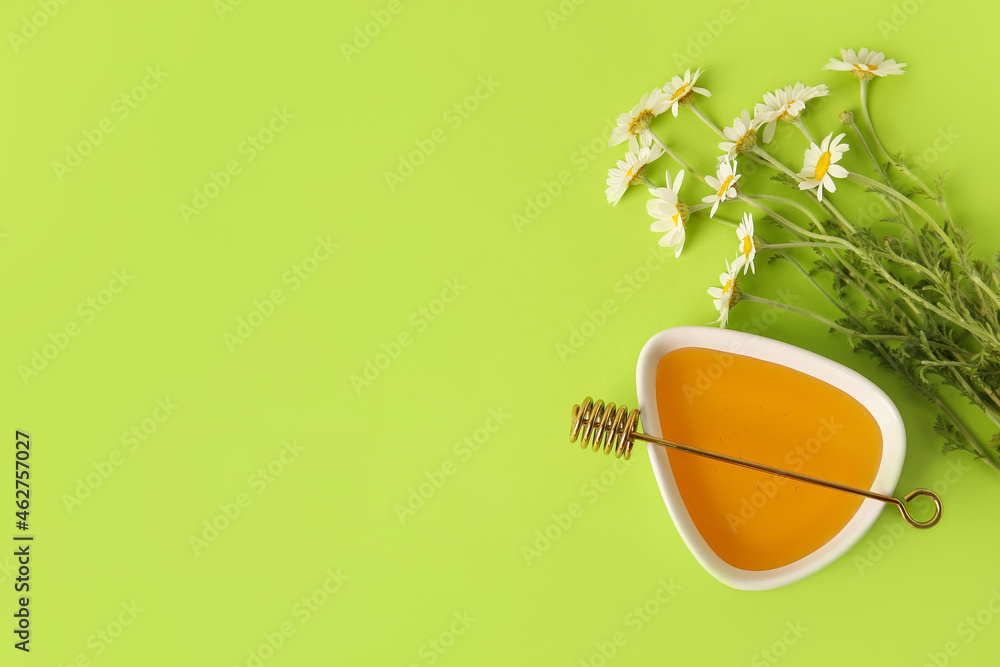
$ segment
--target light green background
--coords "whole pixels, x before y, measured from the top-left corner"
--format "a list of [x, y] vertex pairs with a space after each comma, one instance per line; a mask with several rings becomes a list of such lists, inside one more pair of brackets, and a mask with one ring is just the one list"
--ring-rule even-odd
[[[620, 631], [628, 641], [607, 664], [772, 665], [760, 652], [777, 647], [782, 665], [920, 665], [956, 641], [955, 665], [993, 665], [1000, 646], [1000, 618], [970, 634], [958, 625], [984, 608], [999, 588], [996, 518], [1000, 478], [960, 454], [942, 457], [926, 403], [819, 325], [782, 313], [766, 335], [823, 353], [864, 373], [889, 392], [905, 417], [911, 444], [899, 488], [937, 485], [946, 503], [946, 517], [934, 531], [898, 531], [901, 519], [889, 511], [849, 555], [803, 582], [763, 594], [732, 591], [701, 570], [674, 530], [642, 449], [624, 474], [566, 441], [570, 406], [588, 394], [634, 405], [634, 363], [643, 342], [660, 329], [714, 319], [707, 294], [736, 243], [728, 228], [693, 222], [682, 261], [657, 248], [640, 193], [631, 192], [615, 210], [604, 202], [604, 179], [623, 147], [582, 153], [608, 136], [606, 122], [682, 69], [674, 60], [701, 32], [706, 112], [722, 125], [768, 90], [799, 80], [833, 85], [836, 99], [807, 120], [817, 135], [833, 131], [835, 113], [856, 99], [852, 77], [819, 69], [841, 47], [871, 46], [909, 64], [906, 76], [877, 82], [871, 99], [887, 144], [918, 156], [948, 127], [957, 137], [930, 170], [949, 169], [952, 208], [985, 253], [1000, 246], [994, 222], [995, 5], [979, 2], [837, 3], [564, 1], [565, 21], [551, 24], [559, 2], [464, 3], [400, 0], [388, 25], [349, 61], [342, 49], [387, 3], [243, 2], [221, 16], [210, 0], [158, 3], [72, 0], [22, 44], [2, 48], [0, 216], [3, 343], [2, 424], [12, 459], [14, 429], [33, 434], [33, 649], [29, 657], [11, 648], [12, 558], [0, 556], [0, 605], [5, 619], [1, 664], [243, 665], [284, 622], [294, 631], [265, 665], [601, 665], [599, 647]], [[703, 170], [714, 160], [716, 140], [688, 114], [656, 122]], [[608, 298], [617, 309], [577, 353], [563, 361], [555, 349]], [[223, 337], [276, 289], [285, 301], [232, 353]], [[179, 209], [232, 160], [240, 170], [207, 208], [186, 223]], [[52, 167], [104, 119], [115, 129], [61, 181]], [[350, 378], [403, 333], [410, 342], [373, 383], [356, 393]], [[252, 502], [197, 555], [189, 540], [242, 493]], [[530, 565], [521, 551], [575, 502], [583, 513]], [[80, 332], [27, 384], [17, 371], [71, 322]], [[765, 267], [746, 287], [766, 296], [788, 281], [808, 305], [824, 307], [792, 274]], [[518, 230], [512, 219], [566, 169], [573, 179], [530, 225]], [[179, 407], [133, 452], [120, 439], [168, 398]], [[284, 277], [326, 237], [340, 245], [297, 290]], [[401, 522], [395, 507], [444, 466], [452, 473], [416, 513]], [[393, 190], [384, 175], [432, 135], [444, 141]], [[251, 162], [241, 143], [268, 125], [276, 108], [295, 116]], [[114, 102], [142, 83], [147, 66], [169, 74], [123, 119]], [[654, 251], [668, 259], [630, 299], [616, 286]], [[71, 512], [64, 498], [113, 455], [121, 464]], [[3, 33], [19, 32], [41, 5], [12, 0], [0, 12]], [[89, 321], [86, 306], [123, 267], [134, 279]], [[305, 449], [263, 488], [255, 472], [278, 458], [286, 439]], [[640, 627], [629, 613], [654, 597], [664, 580], [681, 588]], [[492, 409], [510, 416], [472, 456], [454, 444], [480, 435]], [[499, 84], [459, 123], [448, 110], [475, 93], [483, 78]], [[451, 279], [466, 287], [431, 323], [419, 322]], [[101, 639], [132, 601], [144, 611], [109, 644]], [[13, 532], [12, 482], [3, 483], [4, 544]], [[735, 329], [764, 313], [751, 303], [733, 312]], [[331, 595], [315, 593], [338, 570], [349, 579]], [[466, 613], [476, 621], [450, 643], [452, 621]], [[801, 138], [784, 126], [777, 136], [798, 157]], [[327, 599], [305, 619], [300, 600]], [[603, 473], [615, 482], [598, 493], [592, 481]], [[692, 200], [704, 194], [692, 178], [684, 191]], [[790, 646], [788, 624], [808, 629]], [[862, 169], [860, 150], [844, 162]]]

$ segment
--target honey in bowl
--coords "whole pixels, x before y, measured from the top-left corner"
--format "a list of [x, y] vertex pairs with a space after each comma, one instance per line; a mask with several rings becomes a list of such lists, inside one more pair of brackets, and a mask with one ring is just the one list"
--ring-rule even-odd
[[[686, 347], [667, 352], [658, 363], [655, 382], [657, 411], [665, 439], [859, 488], [870, 489], [882, 460], [882, 434], [874, 417], [862, 404], [845, 392], [805, 373], [772, 362], [707, 348]], [[695, 526], [711, 550], [729, 565], [743, 570], [764, 571], [788, 565], [816, 551], [837, 535], [854, 516], [863, 501], [861, 497], [775, 475], [766, 474], [672, 449], [667, 453], [678, 491]]]

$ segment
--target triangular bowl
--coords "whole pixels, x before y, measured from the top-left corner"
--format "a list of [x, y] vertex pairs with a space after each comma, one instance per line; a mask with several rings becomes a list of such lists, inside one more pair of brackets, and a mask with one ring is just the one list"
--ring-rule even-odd
[[[651, 436], [662, 437], [656, 398], [656, 372], [660, 359], [667, 353], [680, 348], [698, 347], [751, 357], [775, 363], [807, 374], [836, 387], [852, 396], [868, 410], [875, 419], [882, 433], [882, 458], [871, 489], [881, 494], [893, 494], [905, 457], [905, 429], [899, 412], [887, 395], [871, 382], [851, 369], [804, 349], [757, 335], [710, 327], [686, 326], [664, 330], [651, 337], [640, 352], [637, 367], [637, 392], [643, 431]], [[665, 448], [649, 444], [647, 448], [655, 476], [671, 518], [680, 535], [697, 560], [710, 574], [723, 583], [740, 590], [766, 590], [790, 584], [822, 569], [850, 550], [873, 525], [884, 507], [880, 501], [866, 499], [839, 533], [823, 546], [797, 561], [775, 569], [756, 571], [739, 569], [722, 560], [707, 544], [693, 522], [677, 487]]]

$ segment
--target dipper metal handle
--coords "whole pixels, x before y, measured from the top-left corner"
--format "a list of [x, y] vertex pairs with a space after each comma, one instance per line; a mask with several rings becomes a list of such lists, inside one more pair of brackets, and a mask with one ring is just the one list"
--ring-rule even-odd
[[[639, 433], [639, 411], [611, 403], [606, 405], [601, 399], [595, 403], [591, 397], [587, 397], [582, 404], [573, 405], [570, 437], [571, 443], [581, 439], [581, 449], [590, 445], [595, 452], [603, 448], [605, 455], [615, 451], [616, 457], [629, 459], [636, 439], [657, 445], [762, 472], [786, 477], [807, 483], [849, 493], [896, 506], [906, 522], [911, 526], [922, 529], [930, 528], [938, 523], [942, 514], [942, 505], [940, 497], [930, 489], [918, 488], [904, 495], [902, 499], [791, 471]], [[925, 521], [918, 521], [910, 515], [905, 504], [918, 496], [930, 497], [935, 506], [934, 516]]]

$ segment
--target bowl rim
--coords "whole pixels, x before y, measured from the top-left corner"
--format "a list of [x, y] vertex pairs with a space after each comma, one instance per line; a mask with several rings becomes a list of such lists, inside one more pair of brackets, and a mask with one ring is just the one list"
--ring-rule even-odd
[[[882, 458], [871, 489], [881, 494], [893, 494], [900, 475], [906, 452], [905, 428], [898, 409], [884, 392], [864, 376], [830, 359], [796, 346], [754, 334], [720, 328], [699, 326], [680, 326], [661, 331], [653, 335], [642, 348], [637, 363], [637, 392], [643, 432], [656, 437], [663, 437], [656, 406], [655, 378], [659, 361], [667, 352], [687, 347], [699, 347], [766, 360], [805, 373], [841, 389], [859, 401], [875, 418], [882, 432]], [[697, 560], [711, 575], [728, 586], [742, 590], [768, 590], [796, 582], [826, 567], [850, 550], [873, 526], [884, 507], [884, 503], [866, 498], [855, 514], [839, 533], [819, 549], [796, 561], [781, 567], [762, 571], [743, 570], [730, 565], [713, 552], [695, 526], [680, 495], [664, 448], [648, 443], [647, 450], [656, 480], [671, 518], [681, 537]]]

